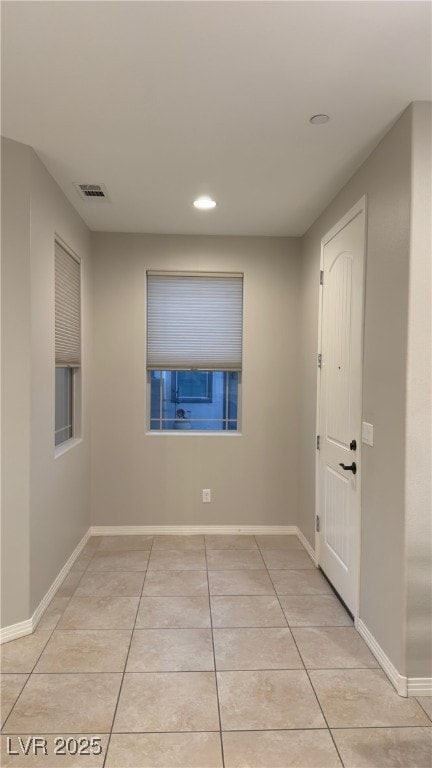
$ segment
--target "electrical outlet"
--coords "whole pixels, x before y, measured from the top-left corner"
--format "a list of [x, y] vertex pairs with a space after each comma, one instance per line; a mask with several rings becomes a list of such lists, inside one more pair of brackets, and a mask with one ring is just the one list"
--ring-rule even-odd
[[211, 501], [211, 489], [203, 489], [202, 492], [202, 499], [203, 503], [210, 503]]

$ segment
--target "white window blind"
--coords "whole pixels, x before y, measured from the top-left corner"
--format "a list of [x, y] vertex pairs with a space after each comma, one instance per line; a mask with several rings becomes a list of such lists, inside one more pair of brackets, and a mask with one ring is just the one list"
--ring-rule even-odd
[[68, 253], [56, 242], [55, 247], [55, 360], [56, 366], [64, 366], [79, 367], [81, 362], [80, 293], [80, 264], [73, 256]]
[[243, 276], [236, 274], [165, 274], [149, 272], [147, 276], [147, 368], [155, 370], [173, 370], [188, 369], [240, 371], [242, 366], [242, 328]]

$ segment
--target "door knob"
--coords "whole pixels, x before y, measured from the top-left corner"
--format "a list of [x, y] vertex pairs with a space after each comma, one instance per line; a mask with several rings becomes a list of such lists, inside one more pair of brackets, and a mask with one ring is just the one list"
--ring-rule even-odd
[[350, 465], [346, 465], [342, 463], [339, 464], [344, 470], [349, 471], [347, 470], [352, 471], [352, 473], [355, 475], [357, 471], [356, 463], [354, 462]]

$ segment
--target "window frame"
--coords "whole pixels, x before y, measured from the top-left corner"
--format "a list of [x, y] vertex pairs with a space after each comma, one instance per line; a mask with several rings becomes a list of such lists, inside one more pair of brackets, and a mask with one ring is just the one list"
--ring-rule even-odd
[[214, 371], [195, 371], [199, 374], [206, 374], [206, 393], [202, 396], [186, 396], [181, 394], [181, 379], [178, 374], [187, 373], [191, 371], [177, 370], [171, 370], [171, 402], [179, 404], [184, 403], [212, 403], [213, 395], [212, 379], [208, 375]]
[[145, 401], [146, 405], [145, 414], [145, 436], [159, 436], [206, 437], [243, 437], [242, 426], [242, 375], [243, 371], [238, 371], [237, 402], [237, 430], [231, 430], [150, 430], [151, 401], [151, 375], [152, 371], [146, 369], [146, 394]]
[[[54, 433], [55, 437], [55, 447], [57, 447], [73, 437], [74, 404], [73, 399], [73, 390], [74, 386], [73, 377], [73, 369], [68, 366], [55, 366], [55, 429]], [[62, 418], [61, 422], [62, 426], [57, 426], [57, 412], [59, 405], [59, 400], [61, 403], [61, 417], [65, 416], [66, 424]], [[65, 436], [57, 443], [57, 436], [61, 433], [65, 433]], [[60, 382], [58, 387], [58, 375], [61, 371]]]
[[[82, 395], [83, 341], [82, 337], [83, 319], [83, 277], [82, 260], [68, 244], [64, 241], [62, 237], [55, 233], [54, 242], [54, 267], [55, 265], [55, 250], [57, 246], [64, 250], [67, 254], [77, 262], [79, 266], [80, 312], [80, 366], [57, 366], [54, 360], [54, 459], [58, 458], [82, 442]], [[72, 436], [55, 446], [55, 415], [56, 395], [55, 372], [58, 367], [67, 367], [72, 371], [71, 382], [72, 416]], [[54, 300], [54, 339], [55, 337], [55, 298]], [[54, 296], [55, 294], [55, 274], [54, 276]]]
[[165, 275], [205, 276], [225, 277], [242, 277], [242, 324], [241, 355], [243, 361], [244, 337], [244, 317], [245, 273], [236, 271], [228, 272], [223, 270], [219, 271], [181, 270], [166, 270], [147, 268], [145, 274], [144, 281], [145, 310], [144, 314], [145, 320], [144, 328], [145, 346], [144, 363], [145, 371], [145, 397], [144, 430], [145, 436], [160, 436], [223, 437], [242, 437], [242, 392], [243, 362], [241, 368], [237, 372], [238, 376], [237, 385], [237, 430], [231, 430], [152, 430], [150, 426], [151, 422], [151, 369], [147, 368], [147, 333], [148, 311], [147, 305], [148, 289], [148, 276], [152, 274]]

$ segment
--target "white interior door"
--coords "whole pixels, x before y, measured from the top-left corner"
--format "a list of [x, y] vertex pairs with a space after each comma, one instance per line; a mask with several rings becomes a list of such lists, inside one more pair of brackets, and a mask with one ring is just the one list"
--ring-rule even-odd
[[317, 465], [317, 538], [318, 563], [353, 615], [358, 615], [360, 531], [361, 447], [363, 296], [364, 258], [365, 245], [366, 198], [362, 199], [322, 240], [322, 276], [320, 352], [321, 356], [318, 383], [318, 433], [320, 437]]

